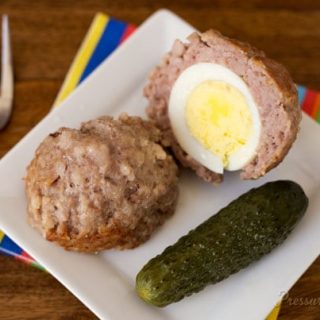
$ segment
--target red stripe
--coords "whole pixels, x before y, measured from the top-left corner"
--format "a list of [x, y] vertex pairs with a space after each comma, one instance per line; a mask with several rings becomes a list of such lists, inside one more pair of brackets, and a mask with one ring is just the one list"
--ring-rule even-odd
[[137, 28], [133, 25], [129, 24], [128, 25], [123, 34], [120, 41], [120, 44], [124, 42], [136, 29]]
[[312, 116], [312, 113], [314, 105], [317, 95], [316, 91], [308, 90], [303, 101], [302, 106], [303, 110], [308, 114], [311, 116]]
[[22, 251], [21, 254], [15, 256], [16, 259], [30, 264], [34, 262], [34, 259], [28, 254], [24, 251]]
[[27, 252], [23, 251], [21, 255], [26, 258], [31, 260], [34, 261], [34, 260]]

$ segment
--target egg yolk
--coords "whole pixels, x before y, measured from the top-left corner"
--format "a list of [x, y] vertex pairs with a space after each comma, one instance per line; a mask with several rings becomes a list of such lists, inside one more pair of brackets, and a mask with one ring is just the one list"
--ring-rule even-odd
[[221, 158], [225, 168], [228, 164], [228, 158], [240, 148], [246, 144], [253, 132], [252, 116], [245, 98], [239, 90], [231, 85], [222, 81], [207, 80], [201, 83], [191, 92], [187, 99], [186, 114], [186, 121], [192, 135], [207, 149], [217, 156]]

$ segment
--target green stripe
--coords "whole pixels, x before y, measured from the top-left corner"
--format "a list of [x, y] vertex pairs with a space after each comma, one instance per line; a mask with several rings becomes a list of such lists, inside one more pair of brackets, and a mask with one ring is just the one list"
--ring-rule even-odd
[[31, 266], [35, 267], [43, 271], [46, 271], [44, 267], [43, 267], [39, 264], [36, 262], [31, 262]]

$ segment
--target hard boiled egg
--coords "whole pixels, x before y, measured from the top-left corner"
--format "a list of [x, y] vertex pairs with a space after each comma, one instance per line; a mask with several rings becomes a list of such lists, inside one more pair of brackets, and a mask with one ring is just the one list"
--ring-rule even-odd
[[221, 65], [212, 63], [197, 63], [184, 70], [177, 79], [171, 91], [168, 108], [168, 112], [173, 132], [182, 149], [209, 170], [222, 174], [224, 170], [234, 171], [243, 168], [255, 155], [260, 136], [261, 124], [258, 109], [247, 85], [239, 76], [229, 69]]

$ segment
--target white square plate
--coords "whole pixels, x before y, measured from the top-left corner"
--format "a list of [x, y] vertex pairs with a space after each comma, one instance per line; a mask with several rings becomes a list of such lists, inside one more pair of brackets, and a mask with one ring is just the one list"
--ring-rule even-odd
[[[252, 320], [263, 319], [281, 297], [294, 283], [318, 255], [320, 251], [320, 206], [319, 187], [320, 139], [313, 138], [320, 135], [320, 126], [304, 115], [299, 137], [289, 155], [281, 165], [259, 181], [241, 181], [237, 174], [228, 174], [222, 186], [214, 187], [199, 180], [191, 172], [183, 172], [180, 184], [181, 195], [176, 213], [148, 242], [136, 249], [122, 252], [110, 250], [98, 255], [91, 255], [67, 252], [54, 244], [46, 241], [26, 223], [26, 202], [22, 178], [36, 148], [46, 135], [61, 126], [78, 127], [81, 122], [106, 114], [117, 115], [124, 110], [130, 114], [144, 115], [146, 103], [142, 95], [142, 89], [148, 73], [170, 47], [176, 38], [183, 39], [195, 29], [168, 11], [161, 10], [148, 19], [128, 41], [124, 44], [106, 61], [56, 110], [52, 112], [3, 158], [0, 163], [0, 226], [8, 235], [28, 252], [96, 314], [103, 319], [119, 320], [126, 318], [144, 320], [169, 319], [173, 320], [182, 319], [209, 319], [230, 320], [239, 319]], [[139, 300], [134, 291], [135, 275], [148, 260], [238, 196], [249, 189], [270, 180], [291, 179], [301, 184], [310, 198], [310, 205], [306, 215], [284, 244], [256, 263], [216, 285], [207, 287], [205, 290], [182, 301], [162, 309], [152, 307]]]

